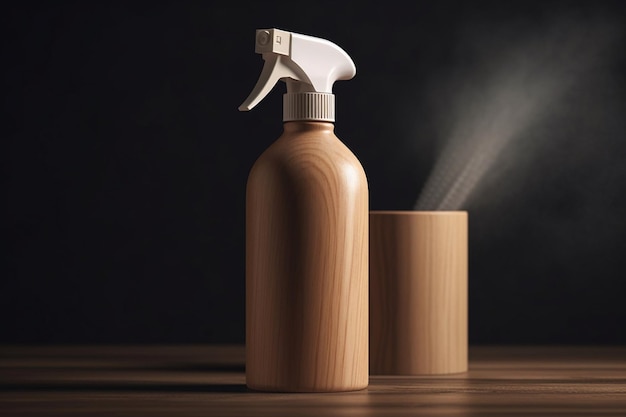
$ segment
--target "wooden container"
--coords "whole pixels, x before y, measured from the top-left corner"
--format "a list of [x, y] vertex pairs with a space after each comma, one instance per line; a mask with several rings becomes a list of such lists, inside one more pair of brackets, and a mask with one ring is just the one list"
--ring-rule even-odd
[[293, 392], [326, 392], [364, 389], [368, 384], [368, 189], [364, 171], [356, 157], [333, 133], [333, 124], [321, 122], [289, 122], [284, 125], [285, 132], [257, 161], [251, 171], [247, 184], [246, 245], [246, 380], [248, 387], [258, 390]]
[[403, 375], [442, 374], [463, 372], [467, 370], [468, 330], [468, 217], [466, 212], [370, 211], [370, 373]]

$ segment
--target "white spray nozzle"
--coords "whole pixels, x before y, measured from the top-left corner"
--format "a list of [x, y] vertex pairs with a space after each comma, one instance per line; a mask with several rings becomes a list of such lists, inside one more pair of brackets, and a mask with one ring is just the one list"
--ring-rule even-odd
[[253, 90], [249, 96], [239, 108], [240, 112], [250, 110], [264, 98], [279, 80], [287, 82], [287, 93], [313, 92], [331, 93], [334, 82], [338, 80], [348, 80], [354, 77], [356, 73], [356, 68], [352, 60], [345, 51], [330, 41], [309, 36], [276, 29], [261, 29], [256, 31], [256, 41], [255, 52], [261, 54], [265, 62], [262, 72]]

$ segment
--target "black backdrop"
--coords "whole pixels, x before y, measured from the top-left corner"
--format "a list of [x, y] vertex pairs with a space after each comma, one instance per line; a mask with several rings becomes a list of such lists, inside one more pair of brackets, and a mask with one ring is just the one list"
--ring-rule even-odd
[[[281, 85], [249, 114], [236, 111], [256, 81], [263, 62], [253, 51], [256, 28], [276, 27], [330, 39], [348, 51], [358, 67], [353, 81], [337, 83], [337, 133], [361, 161], [369, 177], [371, 209], [410, 209], [437, 158], [446, 130], [446, 107], [453, 107], [458, 84], [481, 84], [490, 72], [480, 70], [526, 37], [536, 36], [563, 16], [588, 39], [588, 22], [613, 28], [614, 44], [603, 53], [601, 67], [588, 70], [586, 89], [574, 90], [565, 101], [579, 103], [574, 112], [549, 110], [553, 122], [539, 126], [529, 136], [546, 134], [559, 140], [523, 158], [521, 172], [508, 156], [463, 207], [470, 213], [470, 342], [475, 343], [626, 343], [626, 190], [625, 67], [624, 8], [620, 2], [450, 2], [293, 2], [261, 2], [127, 2], [23, 3], [5, 8], [2, 14], [3, 133], [2, 138], [2, 239], [4, 246], [0, 276], [0, 343], [117, 343], [244, 342], [244, 218], [246, 177], [255, 159], [281, 133]], [[466, 48], [475, 33], [498, 42]], [[556, 38], [555, 55], [572, 31]]]

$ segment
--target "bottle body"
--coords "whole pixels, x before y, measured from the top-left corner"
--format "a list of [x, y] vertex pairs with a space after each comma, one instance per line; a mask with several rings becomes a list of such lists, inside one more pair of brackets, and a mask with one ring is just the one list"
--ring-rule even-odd
[[249, 388], [270, 391], [299, 392], [327, 392], [363, 389], [368, 385], [368, 189], [364, 171], [356, 157], [334, 134], [332, 123], [295, 121], [286, 123], [283, 135], [259, 157], [249, 174], [246, 197], [246, 381]]

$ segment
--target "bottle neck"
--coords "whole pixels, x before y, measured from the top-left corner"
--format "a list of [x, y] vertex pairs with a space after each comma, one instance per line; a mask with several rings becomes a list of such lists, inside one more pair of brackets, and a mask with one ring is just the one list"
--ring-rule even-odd
[[329, 93], [311, 92], [300, 92], [296, 93], [287, 93], [283, 95], [283, 122], [296, 121], [310, 121], [331, 122], [335, 122], [335, 101], [334, 94]]
[[289, 121], [283, 123], [283, 128], [286, 133], [308, 132], [313, 131], [334, 133], [334, 124], [330, 122], [310, 121], [304, 121], [300, 120], [298, 121]]

